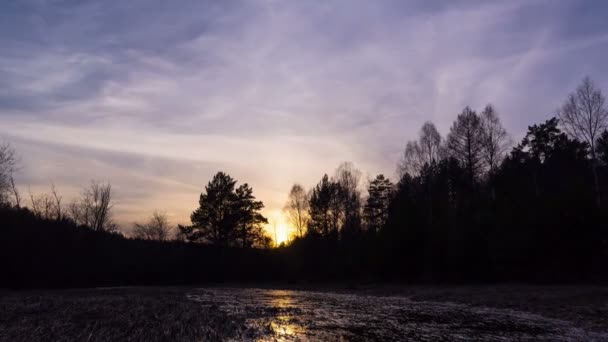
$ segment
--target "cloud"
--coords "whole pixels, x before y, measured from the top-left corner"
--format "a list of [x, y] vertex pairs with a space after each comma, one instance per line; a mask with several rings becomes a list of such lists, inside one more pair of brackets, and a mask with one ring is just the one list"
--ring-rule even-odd
[[272, 1], [183, 1], [159, 4], [138, 0], [126, 2], [27, 1], [0, 5], [0, 133], [15, 141], [27, 167], [22, 182], [43, 188], [49, 179], [60, 180], [65, 188], [75, 189], [90, 178], [110, 178], [121, 197], [121, 214], [127, 221], [155, 209], [171, 208], [177, 221], [185, 221], [200, 192], [213, 173], [221, 169], [250, 184], [270, 210], [280, 208], [292, 181], [311, 186], [326, 172], [331, 173], [340, 161], [351, 160], [366, 173], [392, 174], [406, 140], [415, 137], [424, 120], [433, 120], [445, 135], [457, 113], [467, 104], [477, 109], [489, 102], [495, 103], [508, 129], [518, 137], [528, 125], [548, 118], [561, 101], [583, 76], [590, 73], [605, 90], [608, 85], [604, 63], [608, 50], [607, 25], [599, 9], [568, 1], [452, 1], [448, 2], [360, 1], [294, 2]]

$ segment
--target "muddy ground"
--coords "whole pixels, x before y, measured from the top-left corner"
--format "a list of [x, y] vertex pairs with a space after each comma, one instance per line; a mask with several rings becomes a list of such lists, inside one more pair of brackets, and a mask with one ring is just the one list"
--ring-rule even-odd
[[281, 289], [269, 287], [257, 288], [228, 287], [188, 288], [122, 288], [54, 291], [0, 292], [0, 341], [238, 341], [359, 340], [468, 341], [472, 340], [495, 341], [608, 341], [608, 287], [576, 286], [543, 286], [502, 285], [498, 286], [374, 286], [346, 288], [335, 287], [319, 289], [314, 287]]

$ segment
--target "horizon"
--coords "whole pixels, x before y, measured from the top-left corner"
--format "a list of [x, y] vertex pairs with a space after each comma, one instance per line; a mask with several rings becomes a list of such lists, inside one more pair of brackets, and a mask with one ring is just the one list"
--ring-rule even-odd
[[549, 119], [584, 76], [590, 75], [600, 89], [607, 89], [608, 23], [596, 5], [571, 1], [461, 2], [409, 2], [391, 1], [367, 2], [337, 1], [327, 4], [280, 3], [271, 1], [183, 2], [181, 6], [155, 5], [137, 1], [126, 4], [35, 1], [0, 5], [0, 44], [0, 135], [13, 145], [21, 158], [21, 172], [15, 177], [23, 194], [48, 192], [52, 181], [67, 202], [93, 179], [110, 182], [115, 190], [115, 218], [125, 233], [134, 221], [144, 221], [155, 209], [167, 212], [172, 225], [190, 223], [189, 215], [198, 206], [198, 197], [215, 172], [222, 171], [253, 187], [253, 195], [265, 203], [264, 216], [286, 226], [280, 214], [292, 184], [299, 183], [309, 190], [326, 173], [331, 175], [341, 162], [349, 161], [362, 171], [362, 183], [380, 173], [395, 181], [395, 170], [407, 141], [416, 138], [423, 122], [433, 121], [444, 138], [457, 114], [467, 105], [478, 111], [492, 102], [514, 141], [519, 141], [529, 125]]

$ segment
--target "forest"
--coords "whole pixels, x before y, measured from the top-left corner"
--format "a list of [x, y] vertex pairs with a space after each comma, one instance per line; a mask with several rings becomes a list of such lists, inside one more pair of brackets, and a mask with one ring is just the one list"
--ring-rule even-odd
[[135, 223], [132, 234], [126, 237], [112, 220], [112, 185], [94, 180], [75, 201], [65, 204], [53, 185], [49, 194], [29, 194], [29, 204], [15, 184], [17, 153], [8, 142], [0, 147], [0, 287], [64, 287], [120, 285], [189, 284], [224, 282], [303, 282], [312, 281], [385, 282], [484, 282], [507, 281], [551, 282], [600, 282], [608, 279], [608, 183], [608, 111], [602, 91], [586, 77], [550, 119], [530, 126], [521, 141], [514, 141], [501, 122], [498, 109], [489, 104], [480, 110], [465, 107], [458, 115], [444, 138], [432, 122], [425, 122], [417, 138], [408, 142], [397, 166], [399, 178], [393, 181], [381, 173], [366, 183], [353, 163], [344, 162], [310, 189], [294, 183], [284, 208], [296, 232], [291, 242], [276, 247], [263, 228], [268, 221], [261, 212], [265, 205], [254, 196], [252, 187], [245, 183], [239, 184], [227, 172], [218, 172], [203, 189], [189, 225], [179, 225], [174, 235], [165, 215], [156, 211], [146, 223]]

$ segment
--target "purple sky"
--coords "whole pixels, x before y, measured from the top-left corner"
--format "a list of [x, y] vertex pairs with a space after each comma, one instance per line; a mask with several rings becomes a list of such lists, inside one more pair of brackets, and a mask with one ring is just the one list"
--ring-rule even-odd
[[588, 74], [603, 89], [608, 92], [608, 1], [380, 1], [356, 0], [328, 1], [151, 1], [147, 0], [97, 1], [8, 0], [0, 3], [0, 136], [11, 142], [21, 157], [22, 170], [16, 178], [24, 193], [47, 191], [52, 180], [67, 201], [92, 179], [111, 181], [116, 194], [115, 209], [117, 222], [126, 224], [146, 216], [154, 209], [166, 210], [174, 223], [186, 223], [201, 191], [213, 174], [222, 169], [241, 182], [248, 182], [270, 211], [281, 209], [293, 181], [309, 187], [343, 161], [353, 161], [366, 178], [382, 172], [394, 178], [396, 165], [406, 141], [415, 137], [424, 120], [434, 121], [444, 136], [458, 112], [467, 105], [478, 109], [490, 102], [495, 105], [507, 129], [517, 141], [529, 125], [550, 118], [566, 96]]

